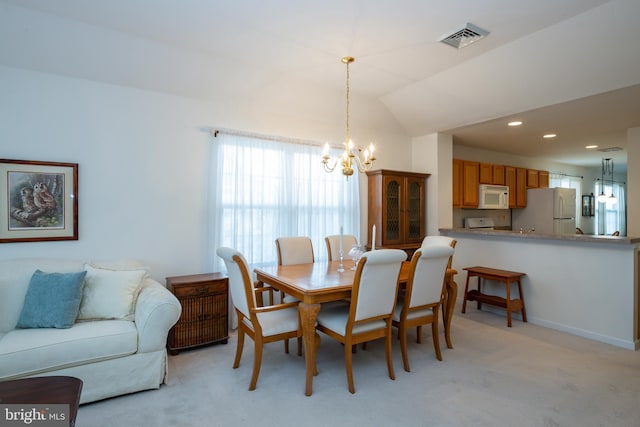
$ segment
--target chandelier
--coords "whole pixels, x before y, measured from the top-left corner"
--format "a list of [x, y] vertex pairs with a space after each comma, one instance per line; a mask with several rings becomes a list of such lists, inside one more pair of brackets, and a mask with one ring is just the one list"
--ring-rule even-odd
[[369, 148], [364, 150], [361, 159], [360, 155], [361, 149], [355, 147], [350, 137], [349, 116], [350, 89], [349, 82], [349, 65], [356, 60], [352, 56], [342, 57], [341, 62], [346, 65], [346, 135], [344, 143], [344, 152], [338, 157], [332, 160], [329, 151], [330, 148], [328, 143], [325, 144], [323, 151], [322, 161], [324, 168], [327, 173], [333, 172], [337, 165], [341, 163], [342, 169], [342, 174], [348, 177], [354, 174], [354, 165], [360, 173], [370, 170], [376, 158], [374, 156], [374, 147], [371, 143]]
[[597, 199], [599, 203], [610, 202], [607, 204], [615, 204], [616, 198], [613, 192], [613, 188], [612, 189], [612, 193], [608, 198], [604, 192], [604, 175], [610, 175], [612, 187], [613, 187], [613, 168], [614, 168], [613, 159], [609, 158], [603, 158], [602, 161], [601, 189], [601, 192]]

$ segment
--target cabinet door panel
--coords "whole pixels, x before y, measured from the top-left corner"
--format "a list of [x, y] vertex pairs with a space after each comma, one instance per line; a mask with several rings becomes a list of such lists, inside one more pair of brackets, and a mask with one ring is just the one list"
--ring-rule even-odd
[[479, 180], [479, 162], [463, 161], [463, 207], [477, 207], [479, 203], [479, 196], [478, 192]]
[[407, 178], [406, 191], [407, 189], [405, 213], [404, 217], [406, 220], [406, 230], [405, 228], [406, 241], [411, 242], [421, 242], [424, 237], [424, 219], [425, 215], [423, 205], [424, 207], [424, 179]]
[[385, 176], [383, 179], [383, 184], [386, 196], [383, 200], [383, 207], [385, 214], [383, 224], [382, 244], [392, 244], [400, 242], [401, 224], [401, 204], [402, 178], [394, 176]]

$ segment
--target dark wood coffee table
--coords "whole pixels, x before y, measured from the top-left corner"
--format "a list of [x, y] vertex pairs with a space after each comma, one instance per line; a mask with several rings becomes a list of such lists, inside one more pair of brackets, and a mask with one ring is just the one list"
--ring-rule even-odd
[[0, 382], [0, 403], [23, 404], [69, 404], [69, 423], [70, 427], [74, 427], [82, 388], [82, 382], [79, 378], [64, 376], [45, 376], [12, 380]]

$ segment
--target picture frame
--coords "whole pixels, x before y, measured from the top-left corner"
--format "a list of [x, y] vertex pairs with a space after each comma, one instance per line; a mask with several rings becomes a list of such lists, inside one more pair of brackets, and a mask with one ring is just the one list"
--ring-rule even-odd
[[594, 207], [595, 201], [595, 197], [593, 193], [592, 193], [588, 195], [582, 195], [582, 216], [585, 217], [590, 217], [595, 216]]
[[0, 243], [48, 241], [78, 240], [78, 164], [54, 162], [0, 159]]

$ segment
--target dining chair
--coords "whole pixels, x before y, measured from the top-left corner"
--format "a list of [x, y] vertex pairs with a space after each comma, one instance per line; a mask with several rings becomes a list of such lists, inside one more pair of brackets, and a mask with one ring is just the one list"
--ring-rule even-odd
[[[275, 240], [277, 251], [278, 261], [278, 265], [282, 265], [305, 264], [314, 262], [314, 254], [312, 241], [309, 237], [301, 236], [295, 236], [293, 237], [280, 237]], [[299, 303], [298, 299], [286, 295], [281, 291], [281, 302], [286, 303], [294, 302]], [[302, 338], [298, 337], [298, 355], [302, 355]], [[289, 343], [286, 339], [284, 343], [285, 348], [285, 352], [289, 352]]]
[[[457, 243], [457, 240], [447, 236], [435, 235], [431, 236], [426, 236], [423, 240], [421, 247], [437, 246], [440, 245], [449, 246], [455, 250], [455, 247]], [[446, 333], [446, 339], [448, 348], [453, 348], [452, 342], [450, 340], [450, 335]], [[452, 254], [449, 258], [447, 265], [447, 270], [452, 269], [452, 261], [454, 254]], [[445, 310], [442, 310], [443, 323], [446, 329], [448, 323], [445, 318]], [[446, 275], [444, 280], [448, 280], [447, 279]], [[442, 304], [446, 304], [445, 300]], [[454, 280], [451, 277], [450, 280]]]
[[314, 262], [314, 254], [312, 241], [309, 237], [299, 236], [293, 237], [278, 237], [275, 242], [276, 244], [278, 260], [278, 265], [305, 264]]
[[237, 348], [233, 366], [234, 370], [239, 367], [244, 345], [244, 338], [247, 334], [254, 342], [254, 361], [252, 377], [249, 387], [250, 391], [255, 389], [261, 367], [263, 344], [293, 338], [300, 338], [302, 334], [299, 318], [297, 303], [293, 302], [262, 307], [256, 307], [256, 293], [264, 289], [254, 287], [250, 275], [247, 261], [242, 254], [234, 249], [226, 247], [219, 247], [215, 253], [224, 260], [227, 271], [231, 296], [238, 318]]
[[352, 347], [357, 344], [385, 337], [385, 349], [388, 373], [391, 379], [395, 380], [391, 350], [392, 335], [391, 331], [393, 314], [398, 288], [398, 278], [402, 263], [406, 258], [406, 253], [398, 249], [382, 249], [364, 253], [357, 265], [349, 303], [339, 303], [323, 306], [318, 315], [316, 329], [335, 339], [344, 345], [345, 364], [349, 392], [355, 393], [352, 369]]
[[[325, 237], [325, 241], [327, 249], [328, 261], [339, 260], [340, 254], [340, 241], [341, 235], [331, 235]], [[349, 235], [342, 235], [343, 260], [344, 259], [348, 258], [348, 253], [350, 249], [354, 246], [358, 244], [356, 237], [353, 235], [347, 234]]]
[[435, 353], [438, 360], [442, 360], [439, 343], [438, 328], [438, 312], [444, 302], [445, 286], [444, 280], [448, 261], [455, 250], [450, 246], [434, 245], [419, 248], [413, 255], [411, 260], [408, 279], [404, 296], [396, 305], [393, 315], [392, 324], [397, 327], [400, 338], [402, 357], [405, 371], [410, 372], [407, 350], [407, 329], [417, 327], [417, 342], [421, 343], [422, 325], [432, 324], [432, 336]]

